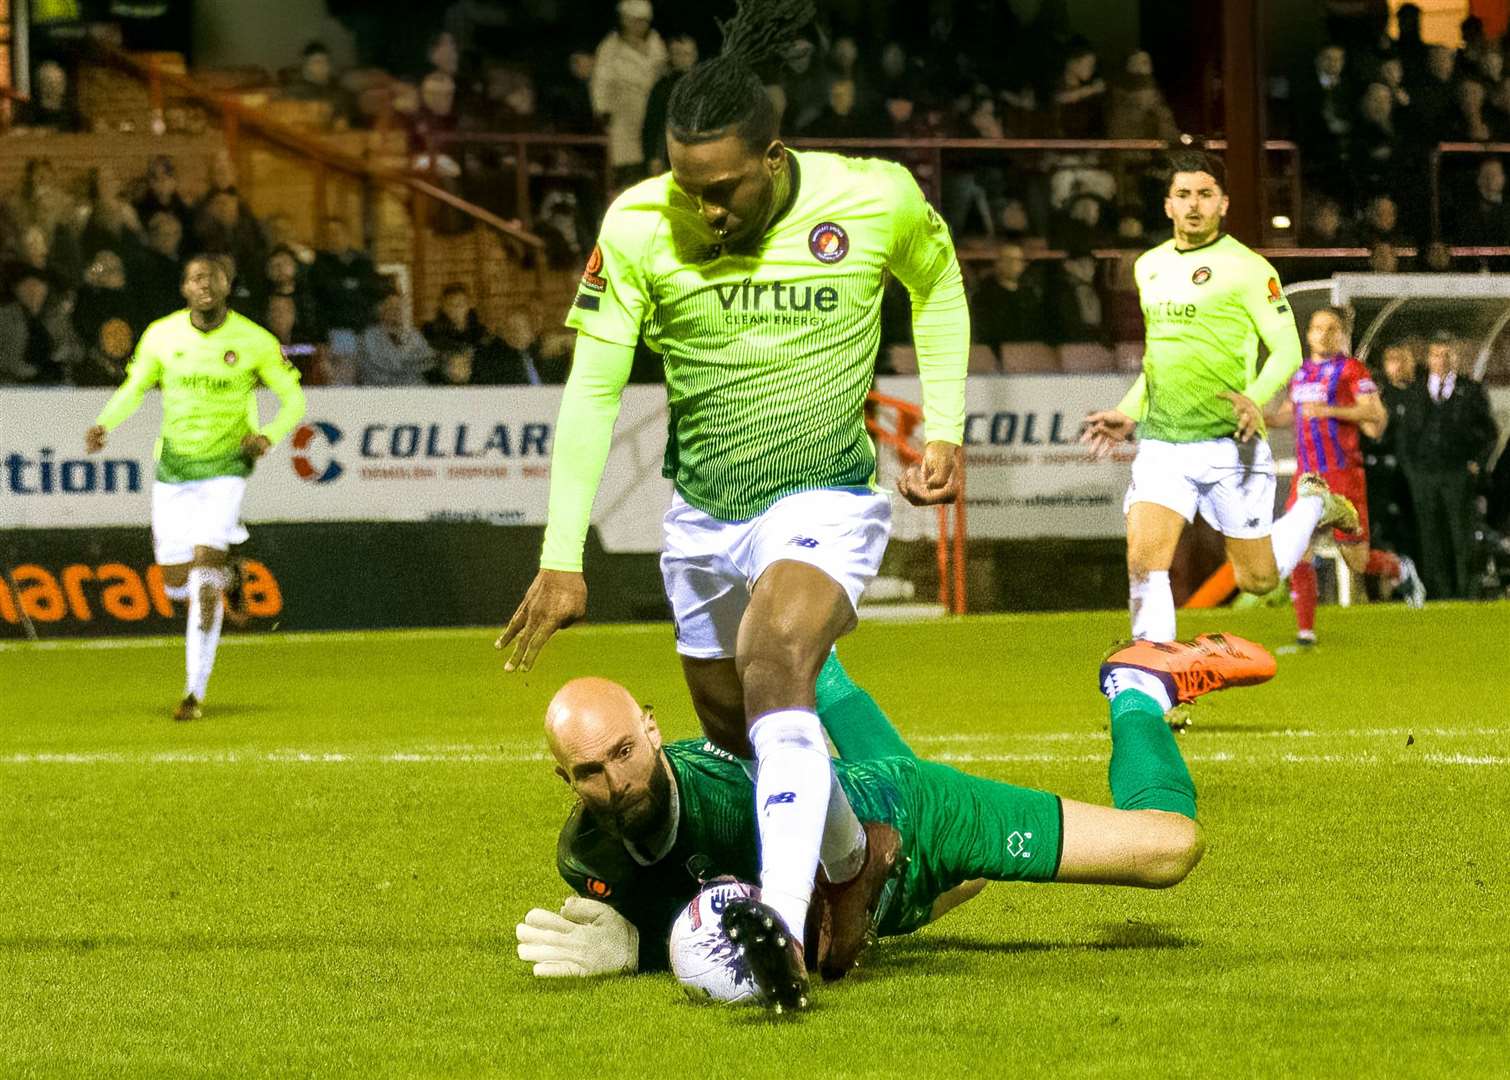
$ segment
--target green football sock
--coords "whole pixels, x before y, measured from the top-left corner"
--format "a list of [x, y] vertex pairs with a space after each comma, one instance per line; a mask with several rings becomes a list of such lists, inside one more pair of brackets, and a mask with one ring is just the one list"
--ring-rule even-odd
[[1154, 809], [1179, 813], [1194, 820], [1196, 816], [1196, 793], [1194, 784], [1161, 707], [1151, 696], [1136, 690], [1123, 690], [1111, 702], [1111, 734], [1113, 746], [1109, 769], [1109, 781], [1115, 806], [1120, 809]]
[[887, 757], [916, 757], [873, 698], [852, 680], [840, 663], [836, 653], [831, 653], [819, 674], [816, 685], [817, 709], [820, 721], [844, 761], [855, 761]]

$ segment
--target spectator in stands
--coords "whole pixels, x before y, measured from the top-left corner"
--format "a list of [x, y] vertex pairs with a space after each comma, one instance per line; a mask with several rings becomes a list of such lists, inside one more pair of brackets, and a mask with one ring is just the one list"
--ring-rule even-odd
[[1051, 321], [1050, 331], [1055, 342], [1064, 343], [1109, 342], [1109, 336], [1105, 318], [1105, 306], [1096, 281], [1097, 261], [1089, 251], [1073, 251], [1062, 263], [1050, 287]]
[[132, 204], [138, 219], [144, 226], [158, 213], [166, 212], [177, 218], [181, 226], [181, 231], [187, 233], [193, 225], [193, 213], [179, 191], [176, 169], [171, 158], [166, 155], [156, 155], [149, 163], [146, 178], [146, 191]]
[[668, 164], [665, 139], [667, 108], [670, 96], [680, 78], [698, 62], [698, 46], [695, 38], [689, 34], [679, 34], [671, 38], [668, 46], [669, 68], [654, 85], [648, 97], [642, 133], [643, 151], [648, 175], [654, 176], [666, 171]]
[[52, 299], [49, 281], [44, 274], [34, 271], [23, 271], [16, 282], [13, 301], [0, 306], [0, 385], [11, 384], [56, 385], [63, 383], [71, 360], [69, 345], [74, 339], [69, 327], [65, 306]]
[[1300, 146], [1304, 168], [1313, 187], [1335, 194], [1344, 184], [1343, 172], [1355, 105], [1354, 94], [1346, 77], [1346, 54], [1340, 46], [1328, 44], [1319, 49], [1309, 70], [1296, 80], [1292, 98], [1294, 106], [1292, 129]]
[[1442, 273], [1452, 272], [1454, 269], [1451, 251], [1447, 244], [1438, 241], [1431, 243], [1426, 246], [1423, 259], [1424, 269], [1431, 272]]
[[1469, 598], [1475, 485], [1497, 443], [1497, 430], [1482, 386], [1459, 369], [1457, 344], [1451, 334], [1441, 332], [1427, 346], [1427, 378], [1418, 380], [1406, 399], [1398, 441], [1416, 514], [1421, 576], [1432, 599]]
[[58, 182], [55, 169], [47, 158], [31, 158], [24, 165], [20, 190], [5, 206], [8, 227], [17, 234], [33, 226], [41, 229], [48, 239], [51, 256], [67, 280], [73, 280], [80, 271], [73, 228], [77, 215], [76, 205]]
[[1388, 195], [1378, 195], [1371, 199], [1367, 205], [1361, 229], [1363, 246], [1373, 247], [1381, 243], [1396, 245], [1400, 244], [1398, 206]]
[[1415, 378], [1415, 357], [1409, 342], [1398, 342], [1385, 346], [1382, 365], [1383, 378], [1378, 383], [1381, 400], [1389, 419], [1377, 438], [1362, 437], [1368, 501], [1371, 521], [1371, 545], [1415, 559], [1419, 558], [1409, 491], [1399, 455], [1399, 434], [1404, 420], [1405, 402]]
[[1404, 119], [1408, 118], [1412, 100], [1405, 84], [1404, 64], [1398, 56], [1391, 56], [1383, 59], [1379, 65], [1376, 81], [1389, 91], [1394, 113]]
[[810, 38], [804, 37], [794, 41], [787, 51], [785, 63], [780, 75], [780, 82], [785, 94], [786, 106], [782, 121], [782, 129], [801, 133], [822, 114], [829, 102], [828, 85], [829, 77], [819, 60], [814, 42]]
[[1101, 197], [1091, 194], [1079, 194], [1069, 198], [1052, 222], [1052, 240], [1057, 247], [1069, 250], [1087, 251], [1110, 244], [1115, 227], [1111, 220], [1111, 205]]
[[1421, 8], [1415, 3], [1400, 4], [1396, 12], [1397, 33], [1394, 43], [1394, 51], [1401, 59], [1404, 69], [1407, 83], [1414, 81], [1425, 71], [1427, 48], [1421, 36]]
[[298, 303], [294, 296], [274, 294], [267, 297], [264, 309], [257, 320], [278, 339], [284, 357], [298, 369], [304, 382], [314, 385], [328, 384], [328, 374], [324, 362], [325, 346], [307, 322], [301, 323]]
[[1033, 236], [1033, 229], [1024, 198], [1015, 196], [1007, 196], [995, 202], [992, 207], [994, 230], [994, 235], [999, 239], [1022, 243]]
[[34, 82], [32, 100], [20, 104], [14, 122], [14, 128], [69, 133], [87, 131], [87, 125], [69, 95], [68, 76], [61, 64], [48, 59], [38, 66]]
[[179, 218], [163, 210], [147, 220], [147, 248], [142, 255], [135, 288], [139, 291], [144, 312], [148, 322], [167, 315], [185, 306], [181, 295], [182, 267], [181, 251], [183, 231]]
[[1111, 91], [1106, 136], [1115, 139], [1155, 139], [1172, 142], [1178, 139], [1179, 130], [1171, 109], [1151, 75], [1139, 72], [1148, 53], [1135, 53], [1128, 61], [1129, 70], [1122, 82]]
[[425, 373], [434, 366], [435, 355], [419, 331], [408, 324], [403, 296], [392, 291], [378, 303], [378, 323], [366, 328], [361, 335], [357, 359], [357, 380], [360, 385], [394, 387], [424, 385]]
[[1365, 197], [1395, 190], [1405, 158], [1402, 135], [1395, 124], [1393, 98], [1387, 86], [1376, 82], [1366, 88], [1359, 104], [1359, 116], [1351, 131], [1351, 147], [1348, 155], [1355, 187]]
[[1041, 342], [1049, 340], [1043, 282], [1035, 267], [1031, 269], [1020, 244], [1008, 243], [999, 246], [990, 274], [983, 279], [971, 294], [970, 303], [972, 336], [975, 341], [997, 348], [1005, 342]]
[[526, 385], [560, 384], [565, 382], [569, 365], [565, 338], [547, 342], [540, 339], [535, 317], [529, 309], [520, 307], [510, 311], [505, 317], [501, 330], [501, 347], [493, 352], [486, 366], [479, 360], [475, 381], [491, 385], [515, 384]]
[[585, 217], [576, 194], [569, 189], [555, 189], [544, 195], [535, 222], [535, 231], [546, 242], [546, 261], [552, 269], [567, 269], [584, 265], [589, 252], [586, 242], [592, 238], [592, 225]]
[[309, 273], [311, 289], [331, 336], [332, 350], [338, 353], [349, 353], [356, 337], [372, 323], [375, 306], [388, 290], [369, 256], [351, 245], [349, 229], [345, 221], [337, 216], [325, 219], [322, 230], [322, 246]]
[[487, 68], [484, 83], [485, 103], [479, 126], [488, 131], [501, 133], [530, 132], [542, 130], [542, 120], [537, 111], [537, 98], [535, 84], [529, 74], [516, 68], [494, 63]]
[[461, 175], [461, 169], [451, 148], [435, 143], [435, 139], [457, 132], [459, 124], [456, 109], [456, 82], [450, 75], [438, 70], [426, 74], [419, 87], [420, 107], [409, 122], [411, 149], [415, 155], [413, 165], [418, 171], [431, 173], [442, 180], [453, 180]]
[[544, 114], [555, 131], [571, 134], [590, 134], [599, 130], [600, 126], [591, 91], [596, 62], [594, 53], [583, 50], [570, 52], [567, 63], [569, 79], [555, 86], [547, 98]]
[[1369, 270], [1374, 273], [1389, 274], [1399, 272], [1399, 258], [1393, 244], [1385, 242], [1376, 243], [1370, 250], [1369, 263]]
[[443, 289], [439, 308], [434, 318], [424, 325], [422, 332], [425, 338], [435, 352], [443, 356], [465, 350], [477, 350], [493, 336], [480, 320], [469, 291], [463, 283], [452, 282]]
[[87, 267], [73, 307], [72, 322], [80, 341], [88, 345], [96, 340], [101, 326], [112, 319], [122, 320], [131, 330], [133, 342], [145, 327], [147, 319], [139, 290], [127, 291], [128, 274], [126, 265], [118, 254], [108, 249], [101, 249]]
[[323, 103], [329, 107], [331, 124], [338, 129], [348, 127], [354, 115], [354, 102], [336, 79], [329, 50], [322, 42], [314, 41], [306, 45], [303, 51], [299, 73], [282, 88], [281, 96], [287, 100]]
[[[1452, 51], [1442, 46], [1431, 46], [1426, 52], [1425, 68], [1416, 84], [1407, 81], [1412, 102], [1413, 122], [1425, 138], [1430, 141], [1455, 128], [1454, 117], [1458, 109], [1454, 87], [1454, 60]], [[1408, 74], [1411, 66], [1407, 60], [1406, 69]]]
[[1498, 157], [1486, 157], [1480, 163], [1475, 176], [1474, 195], [1461, 206], [1455, 216], [1454, 233], [1460, 243], [1478, 246], [1499, 246], [1510, 244], [1510, 210], [1505, 201], [1506, 174], [1503, 163]]
[[[846, 79], [835, 79], [829, 84], [827, 102], [822, 112], [799, 135], [815, 138], [861, 138], [874, 137], [878, 132], [879, 122], [858, 107], [856, 83]], [[986, 104], [990, 104], [989, 99], [984, 99]]]
[[112, 169], [106, 165], [99, 165], [89, 170], [87, 185], [87, 201], [79, 210], [77, 218], [78, 246], [82, 259], [88, 262], [101, 250], [113, 251], [129, 263], [136, 263], [146, 236], [134, 207], [123, 198]]
[[1322, 248], [1345, 248], [1361, 246], [1361, 241], [1351, 226], [1346, 223], [1341, 207], [1335, 199], [1319, 196], [1308, 200], [1308, 213], [1302, 231], [1302, 242], [1304, 246]]
[[284, 298], [294, 305], [295, 321], [293, 332], [300, 341], [319, 342], [325, 339], [317, 307], [311, 291], [304, 282], [296, 254], [287, 246], [279, 246], [270, 251], [265, 262], [263, 279], [265, 290], [262, 305], [265, 312], [269, 300], [276, 297]]
[[12, 252], [7, 250], [3, 274], [0, 278], [0, 293], [8, 293], [11, 286], [24, 273], [33, 272], [42, 274], [47, 278], [54, 293], [61, 296], [72, 290], [72, 282], [63, 269], [54, 260], [52, 247], [47, 234], [40, 226], [30, 225], [22, 230]]
[[438, 350], [435, 365], [425, 375], [426, 383], [436, 386], [474, 386], [474, 351], [469, 348], [460, 348], [452, 351]]
[[627, 187], [645, 175], [645, 157], [641, 137], [649, 94], [664, 70], [667, 60], [666, 45], [651, 27], [653, 9], [649, 0], [620, 0], [617, 6], [620, 27], [604, 37], [596, 52], [590, 86], [594, 114], [606, 117], [614, 188]]
[[[210, 195], [197, 214], [193, 247], [195, 252], [231, 256], [241, 273], [240, 283], [253, 297], [262, 291], [261, 273], [265, 260], [263, 236], [255, 221], [246, 210], [245, 204], [233, 190], [219, 190]], [[245, 314], [247, 308], [237, 306], [237, 293], [233, 290], [231, 307]]]
[[1088, 139], [1105, 137], [1107, 85], [1097, 72], [1097, 56], [1088, 41], [1078, 39], [1072, 42], [1052, 97], [1058, 135], [1065, 138]]
[[926, 81], [920, 62], [910, 57], [898, 41], [890, 41], [882, 49], [879, 61], [879, 73], [880, 93], [883, 100], [899, 99], [916, 102], [924, 89]]
[[285, 247], [292, 251], [299, 264], [301, 273], [305, 273], [314, 262], [315, 254], [313, 249], [298, 239], [291, 216], [282, 212], [277, 212], [264, 219], [263, 224], [265, 243], [269, 250], [279, 247]]
[[1485, 110], [1485, 116], [1491, 131], [1493, 141], [1510, 141], [1510, 78], [1502, 78], [1492, 86]]
[[1456, 84], [1456, 113], [1446, 134], [1447, 138], [1455, 141], [1486, 142], [1492, 138], [1492, 131], [1483, 111], [1487, 97], [1485, 85], [1475, 79], [1463, 79]]

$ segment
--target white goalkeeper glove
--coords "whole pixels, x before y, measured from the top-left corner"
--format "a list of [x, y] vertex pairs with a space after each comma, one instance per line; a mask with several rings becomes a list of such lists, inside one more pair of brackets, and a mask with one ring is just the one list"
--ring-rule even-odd
[[591, 976], [636, 972], [638, 964], [638, 930], [626, 919], [607, 904], [588, 898], [573, 896], [565, 901], [559, 914], [538, 908], [529, 910], [523, 923], [516, 925], [517, 953], [520, 959], [533, 964], [533, 974], [538, 977]]

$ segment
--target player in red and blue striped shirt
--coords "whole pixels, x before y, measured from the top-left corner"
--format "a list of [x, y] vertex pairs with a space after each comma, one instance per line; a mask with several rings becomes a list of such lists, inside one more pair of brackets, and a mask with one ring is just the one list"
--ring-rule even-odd
[[[1324, 307], [1313, 313], [1306, 329], [1307, 356], [1289, 383], [1287, 400], [1271, 420], [1275, 426], [1295, 426], [1297, 467], [1287, 506], [1295, 502], [1298, 480], [1307, 473], [1320, 473], [1331, 490], [1349, 498], [1358, 510], [1359, 526], [1356, 532], [1334, 531], [1334, 537], [1345, 561], [1354, 573], [1381, 576], [1397, 587], [1404, 586], [1412, 606], [1420, 606], [1423, 590], [1410, 559], [1369, 547], [1369, 522], [1360, 434], [1377, 438], [1389, 420], [1370, 372], [1361, 362], [1347, 354], [1346, 313], [1335, 307]], [[1308, 552], [1291, 574], [1291, 592], [1296, 612], [1300, 644], [1315, 644], [1316, 570]]]

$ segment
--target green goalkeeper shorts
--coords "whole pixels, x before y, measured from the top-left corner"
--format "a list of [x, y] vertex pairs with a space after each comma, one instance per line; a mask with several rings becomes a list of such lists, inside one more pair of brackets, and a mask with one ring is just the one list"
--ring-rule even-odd
[[928, 922], [935, 899], [962, 883], [977, 878], [1045, 882], [1055, 879], [1062, 851], [1063, 815], [1058, 795], [970, 775], [938, 763], [919, 761], [910, 791], [904, 851], [908, 861], [899, 878], [894, 895], [883, 900], [878, 930], [881, 935], [906, 934]]

